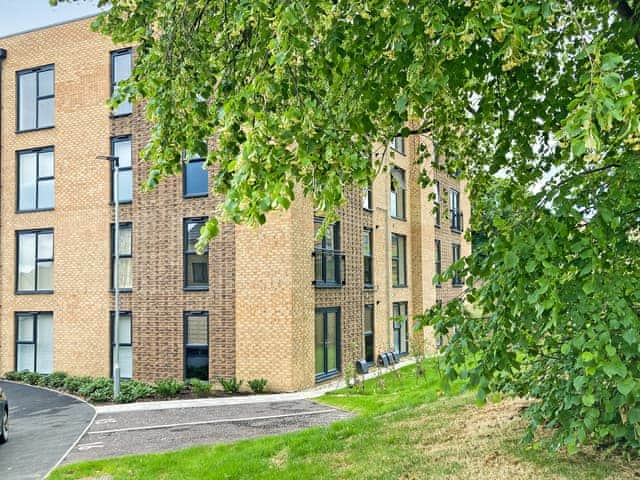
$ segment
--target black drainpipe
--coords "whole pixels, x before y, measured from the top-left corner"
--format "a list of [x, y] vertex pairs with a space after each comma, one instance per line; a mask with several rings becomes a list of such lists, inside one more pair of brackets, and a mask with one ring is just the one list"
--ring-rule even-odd
[[[6, 59], [7, 53], [6, 49], [0, 47], [0, 172], [3, 160], [2, 151], [3, 153], [2, 134], [3, 133], [2, 128], [3, 108], [2, 101], [3, 90], [2, 77], [2, 69], [3, 61]], [[2, 183], [3, 183], [0, 179], [0, 189], [3, 188]], [[4, 226], [0, 225], [0, 234], [3, 227]]]

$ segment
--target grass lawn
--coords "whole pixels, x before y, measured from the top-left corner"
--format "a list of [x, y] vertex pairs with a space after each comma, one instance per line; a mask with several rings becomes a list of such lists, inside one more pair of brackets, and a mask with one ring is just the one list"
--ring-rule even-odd
[[299, 432], [207, 447], [197, 447], [170, 453], [136, 456], [74, 464], [57, 469], [50, 479], [247, 479], [251, 478], [270, 479], [463, 479], [637, 479], [636, 472], [640, 470], [640, 462], [629, 463], [617, 456], [588, 451], [572, 456], [561, 453], [551, 453], [543, 448], [533, 449], [520, 444], [525, 425], [518, 414], [526, 404], [519, 400], [510, 400], [477, 408], [470, 393], [445, 397], [441, 392], [434, 362], [428, 368], [428, 378], [417, 381], [411, 367], [382, 377], [386, 388], [382, 392], [377, 378], [366, 382], [365, 393], [354, 393], [343, 390], [325, 395], [320, 402], [358, 413], [356, 417], [325, 427], [314, 428]]

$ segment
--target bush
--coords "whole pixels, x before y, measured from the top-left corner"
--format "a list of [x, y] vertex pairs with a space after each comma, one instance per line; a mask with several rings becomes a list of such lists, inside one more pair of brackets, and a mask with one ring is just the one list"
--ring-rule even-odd
[[210, 393], [211, 385], [207, 382], [194, 378], [189, 380], [189, 385], [192, 392], [198, 396], [205, 396]]
[[23, 381], [31, 385], [35, 385], [42, 386], [46, 385], [46, 378], [44, 375], [34, 372], [28, 372], [23, 376]]
[[104, 377], [93, 379], [90, 382], [82, 384], [78, 390], [78, 393], [85, 397], [87, 400], [97, 402], [105, 402], [113, 399], [113, 383], [112, 379]]
[[48, 387], [56, 389], [63, 387], [68, 376], [65, 372], [55, 372], [45, 377], [46, 384]]
[[4, 377], [8, 380], [15, 381], [23, 381], [25, 375], [29, 372], [23, 371], [12, 371], [4, 373]]
[[176, 380], [168, 378], [170, 379], [163, 379], [156, 382], [156, 388], [155, 386], [157, 396], [161, 398], [168, 398], [177, 396], [184, 388], [184, 383]]
[[68, 376], [65, 380], [64, 387], [68, 392], [76, 394], [80, 392], [79, 391], [83, 386], [92, 382], [94, 380], [90, 377], [86, 376]]
[[266, 379], [261, 378], [259, 379], [254, 379], [249, 381], [248, 384], [251, 390], [255, 393], [263, 393], [265, 389], [267, 383]]
[[120, 389], [120, 394], [115, 400], [120, 403], [130, 403], [142, 398], [149, 398], [154, 396], [157, 390], [151, 385], [146, 383], [133, 380], [122, 382]]
[[225, 392], [230, 393], [238, 393], [243, 382], [242, 380], [239, 381], [234, 377], [228, 380], [227, 380], [219, 376], [219, 381], [223, 388]]

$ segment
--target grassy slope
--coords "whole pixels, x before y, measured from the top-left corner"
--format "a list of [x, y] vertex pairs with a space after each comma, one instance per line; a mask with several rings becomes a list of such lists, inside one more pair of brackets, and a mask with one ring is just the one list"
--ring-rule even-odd
[[171, 453], [137, 456], [75, 464], [58, 469], [51, 478], [55, 480], [104, 477], [118, 479], [298, 479], [303, 478], [342, 479], [469, 479], [632, 479], [636, 469], [640, 470], [640, 463], [627, 464], [621, 459], [587, 452], [571, 457], [523, 447], [519, 442], [525, 426], [517, 414], [525, 404], [521, 401], [507, 401], [481, 408], [476, 407], [470, 395], [443, 396], [438, 387], [439, 383], [434, 364], [430, 364], [428, 379], [417, 381], [411, 368], [404, 368], [399, 378], [394, 372], [382, 378], [386, 386], [382, 393], [379, 378], [368, 381], [363, 394], [340, 391], [324, 396], [321, 402], [358, 413], [357, 417], [325, 427], [314, 428], [300, 432], [209, 447], [198, 447]]

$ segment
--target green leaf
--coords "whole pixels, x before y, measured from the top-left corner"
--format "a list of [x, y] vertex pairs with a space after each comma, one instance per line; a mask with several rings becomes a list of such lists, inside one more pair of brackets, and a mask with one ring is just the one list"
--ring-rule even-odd
[[602, 69], [605, 71], [611, 71], [617, 68], [624, 60], [622, 56], [618, 54], [609, 52], [605, 54], [602, 58]]
[[595, 396], [592, 394], [586, 394], [582, 396], [582, 404], [588, 407], [591, 407], [595, 402]]
[[617, 383], [617, 388], [620, 393], [625, 396], [629, 395], [635, 388], [636, 386], [636, 381], [632, 378], [627, 378], [622, 381]]

